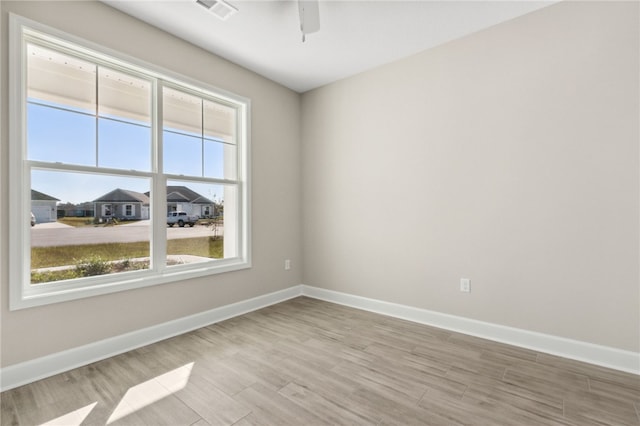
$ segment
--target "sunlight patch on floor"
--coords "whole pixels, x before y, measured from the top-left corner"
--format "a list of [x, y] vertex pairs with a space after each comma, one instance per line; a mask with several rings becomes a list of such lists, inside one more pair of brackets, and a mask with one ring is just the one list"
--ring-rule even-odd
[[93, 403], [74, 411], [42, 424], [41, 426], [72, 426], [81, 425], [93, 409], [97, 404], [97, 401]]
[[106, 423], [110, 424], [179, 391], [185, 387], [189, 380], [194, 363], [190, 363], [132, 387], [127, 391], [114, 411]]

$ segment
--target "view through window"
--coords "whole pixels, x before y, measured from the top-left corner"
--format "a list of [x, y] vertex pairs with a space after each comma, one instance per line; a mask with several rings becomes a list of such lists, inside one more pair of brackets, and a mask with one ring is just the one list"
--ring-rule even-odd
[[22, 72], [25, 87], [24, 104], [24, 156], [20, 161], [26, 171], [20, 192], [30, 220], [25, 222], [30, 257], [28, 286], [42, 288], [58, 283], [77, 283], [81, 286], [102, 284], [96, 277], [110, 280], [119, 275], [124, 277], [144, 273], [160, 276], [166, 271], [189, 270], [190, 265], [208, 265], [213, 273], [221, 261], [233, 259], [246, 262], [246, 206], [241, 193], [246, 190], [246, 181], [239, 172], [245, 167], [242, 146], [246, 132], [246, 103], [172, 79], [164, 79], [153, 73], [82, 49], [75, 50], [67, 42], [59, 45], [50, 37], [28, 30], [23, 33], [26, 65]]

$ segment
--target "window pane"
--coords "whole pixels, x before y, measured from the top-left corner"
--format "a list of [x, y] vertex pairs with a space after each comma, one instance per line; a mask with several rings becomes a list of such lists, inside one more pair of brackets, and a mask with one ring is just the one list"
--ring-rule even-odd
[[179, 181], [169, 181], [167, 188], [167, 264], [170, 266], [231, 257], [225, 248], [226, 244], [224, 240], [224, 206], [225, 186], [213, 184]]
[[164, 103], [164, 172], [172, 174], [178, 174], [188, 176], [199, 176], [233, 180], [237, 179], [237, 149], [235, 145], [236, 121], [236, 110], [225, 105], [205, 99], [170, 88], [165, 88], [163, 95]]
[[98, 140], [98, 165], [102, 167], [108, 167], [129, 170], [149, 171], [151, 168], [151, 131], [150, 127], [108, 119], [100, 118], [98, 124], [99, 133]]
[[168, 131], [163, 131], [164, 157], [164, 173], [179, 174], [189, 176], [202, 176], [202, 141], [199, 137], [187, 136], [182, 134], [178, 134]]
[[203, 176], [202, 106], [202, 100], [198, 97], [173, 89], [165, 87], [163, 91], [163, 139], [164, 149], [163, 153], [164, 163], [164, 172], [189, 176]]
[[202, 102], [201, 98], [170, 88], [165, 87], [163, 90], [163, 125], [164, 129], [170, 129], [174, 131], [197, 136], [202, 136]]
[[235, 145], [214, 141], [204, 140], [204, 176], [208, 177], [233, 180], [237, 179], [236, 155], [237, 149]]
[[32, 189], [31, 194], [31, 212], [36, 220], [31, 229], [31, 283], [35, 284], [107, 274], [119, 273], [149, 268], [150, 242], [149, 211], [149, 195], [150, 179], [43, 170], [33, 170], [31, 174]]
[[230, 143], [235, 143], [235, 136], [236, 110], [225, 105], [210, 101], [204, 99], [203, 103], [204, 123], [204, 137], [214, 139]]
[[98, 166], [132, 170], [149, 171], [151, 167], [151, 82], [132, 75], [100, 66], [98, 70], [98, 113], [100, 117], [98, 124]]
[[83, 165], [95, 165], [96, 158], [95, 147], [95, 140], [96, 124], [95, 117], [79, 113], [42, 105], [28, 104], [27, 111], [27, 133], [28, 159], [33, 160]]
[[151, 116], [151, 82], [122, 72], [103, 67], [100, 67], [98, 71], [98, 112], [101, 117], [109, 117], [121, 120], [150, 126]]
[[50, 104], [54, 104], [74, 110], [95, 114], [96, 109], [96, 68], [94, 64], [63, 53], [58, 52], [33, 44], [27, 44], [27, 98], [37, 100]]

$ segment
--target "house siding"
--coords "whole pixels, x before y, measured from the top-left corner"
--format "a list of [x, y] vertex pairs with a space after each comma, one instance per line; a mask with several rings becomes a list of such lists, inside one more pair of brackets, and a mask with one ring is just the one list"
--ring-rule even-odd
[[[95, 213], [97, 217], [103, 220], [111, 218], [115, 218], [119, 220], [133, 220], [148, 219], [148, 208], [144, 209], [141, 202], [95, 202]], [[131, 206], [130, 215], [127, 210], [127, 206]], [[146, 212], [146, 217], [143, 216], [143, 212]], [[110, 214], [106, 213], [110, 210]]]
[[31, 200], [31, 211], [36, 218], [36, 223], [42, 223], [55, 222], [57, 219], [56, 205], [57, 201], [39, 200]]

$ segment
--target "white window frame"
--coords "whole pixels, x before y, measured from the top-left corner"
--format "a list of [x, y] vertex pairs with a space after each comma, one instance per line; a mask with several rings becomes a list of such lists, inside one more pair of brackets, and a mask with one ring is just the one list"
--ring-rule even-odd
[[[9, 190], [9, 244], [10, 310], [15, 310], [184, 280], [247, 268], [251, 268], [250, 173], [250, 100], [177, 73], [123, 54], [23, 17], [9, 13], [9, 179], [12, 183]], [[30, 224], [22, 218], [29, 217], [30, 207], [30, 174], [35, 162], [27, 160], [26, 123], [26, 40], [29, 36], [69, 48], [90, 58], [105, 62], [152, 79], [152, 96], [156, 99], [152, 111], [152, 132], [155, 148], [151, 172], [131, 172], [131, 176], [151, 177], [152, 200], [149, 208], [152, 221], [151, 240], [151, 269], [33, 285], [30, 284]], [[165, 174], [162, 169], [162, 93], [164, 85], [179, 88], [233, 107], [237, 110], [237, 179], [233, 181]], [[200, 182], [235, 186], [237, 191], [236, 238], [233, 243], [237, 248], [237, 257], [216, 259], [200, 263], [167, 267], [161, 260], [166, 256], [166, 185], [168, 180]], [[61, 170], [96, 172], [92, 169], [80, 166], [66, 167]], [[47, 169], [55, 170], [55, 164], [47, 164]]]

